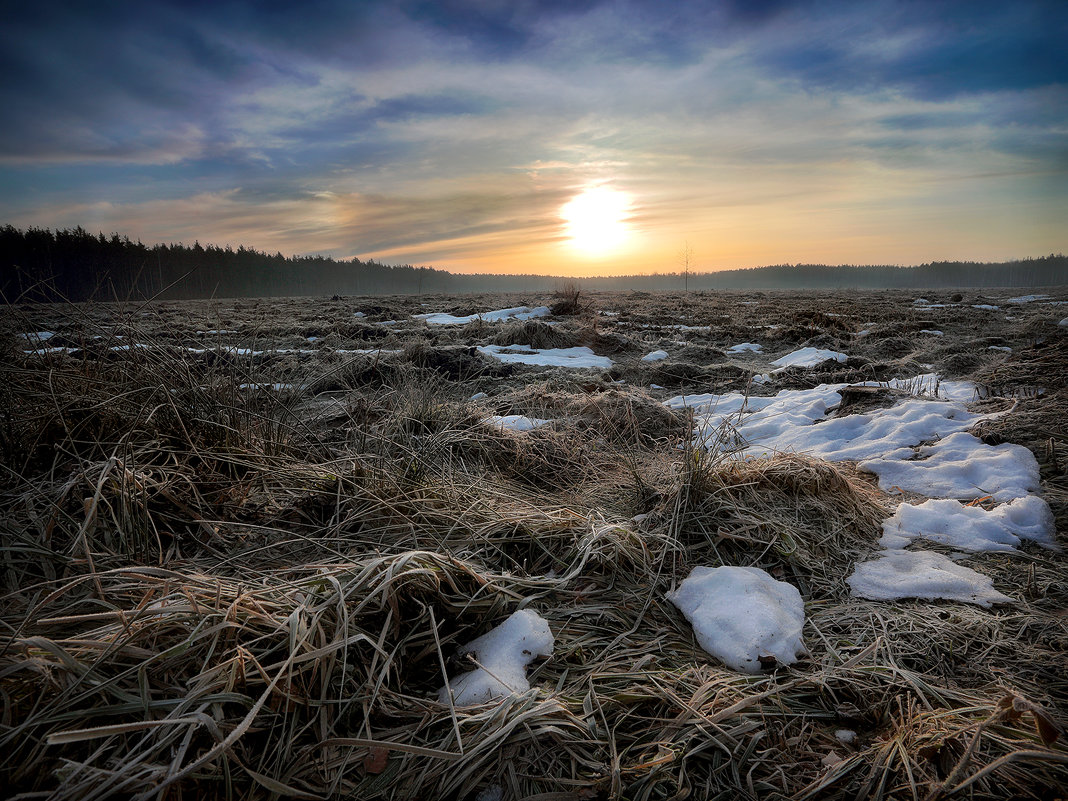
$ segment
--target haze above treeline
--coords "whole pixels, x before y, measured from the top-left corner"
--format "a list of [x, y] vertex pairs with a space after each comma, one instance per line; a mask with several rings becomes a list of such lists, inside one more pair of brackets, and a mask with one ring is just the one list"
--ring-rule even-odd
[[830, 289], [1034, 287], [1068, 284], [1068, 257], [1059, 254], [994, 263], [937, 261], [915, 266], [788, 264], [707, 272], [696, 271], [574, 278], [550, 274], [460, 274], [430, 267], [382, 264], [375, 261], [339, 260], [322, 256], [283, 256], [240, 246], [165, 244], [147, 245], [116, 233], [94, 235], [81, 228], [57, 230], [34, 228], [22, 230], [9, 225], [0, 229], [0, 290], [7, 301], [103, 301], [150, 298], [180, 300], [214, 297], [259, 297], [546, 291], [571, 281], [588, 290], [659, 291], [734, 289]]

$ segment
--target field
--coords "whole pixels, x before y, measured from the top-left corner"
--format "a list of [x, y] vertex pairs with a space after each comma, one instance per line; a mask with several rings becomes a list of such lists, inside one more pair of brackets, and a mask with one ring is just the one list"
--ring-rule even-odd
[[[670, 799], [1055, 798], [1068, 789], [1068, 617], [1068, 449], [1068, 289], [1027, 298], [1013, 291], [825, 293], [723, 292], [390, 297], [8, 306], [0, 324], [0, 456], [3, 466], [0, 631], [0, 788], [25, 798]], [[934, 495], [880, 476], [882, 452], [852, 459], [775, 447], [773, 443], [899, 412], [910, 403], [978, 436], [975, 454], [1031, 452], [1038, 477], [1024, 493], [1046, 501], [1056, 533], [963, 553], [960, 544], [921, 535], [899, 551], [935, 554], [977, 576], [963, 600], [865, 597], [854, 571], [884, 554], [883, 525], [903, 502], [919, 505]], [[793, 663], [764, 656], [754, 673], [732, 669], [702, 648], [689, 621], [668, 598], [695, 566], [755, 566], [798, 589], [804, 602], [803, 651]], [[526, 670], [530, 686], [479, 705], [457, 704], [441, 687], [476, 664], [461, 648], [523, 608], [547, 620], [555, 646]], [[825, 385], [858, 385], [787, 430], [798, 410], [761, 420], [772, 446], [754, 452], [748, 414], [781, 398], [833, 397]], [[962, 513], [982, 516], [1010, 498], [992, 484], [974, 479]], [[415, 316], [446, 312], [458, 317], [522, 306], [528, 319], [452, 321]], [[808, 347], [838, 355], [779, 369], [772, 362]], [[967, 479], [978, 455], [952, 475]], [[939, 438], [916, 434], [912, 450]], [[741, 397], [738, 414], [716, 413]]]

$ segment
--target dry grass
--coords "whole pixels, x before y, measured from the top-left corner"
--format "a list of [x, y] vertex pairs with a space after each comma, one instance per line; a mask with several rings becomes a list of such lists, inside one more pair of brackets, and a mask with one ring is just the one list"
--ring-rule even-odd
[[[468, 798], [496, 784], [508, 799], [827, 798], [1050, 798], [1068, 786], [1068, 748], [1048, 735], [1067, 713], [1064, 555], [989, 556], [982, 568], [1021, 599], [1017, 606], [990, 611], [957, 604], [875, 603], [851, 598], [843, 581], [854, 561], [871, 554], [884, 507], [871, 482], [850, 469], [792, 456], [748, 463], [687, 450], [686, 422], [635, 387], [551, 378], [514, 385], [496, 395], [494, 411], [552, 417], [554, 425], [521, 435], [483, 424], [484, 406], [468, 400], [473, 382], [495, 381], [463, 346], [412, 343], [400, 354], [317, 362], [281, 392], [256, 388], [289, 364], [272, 358], [205, 360], [172, 348], [107, 351], [45, 359], [23, 355], [12, 338], [0, 371], [3, 396], [0, 645], [0, 782], [11, 796], [42, 798]], [[755, 677], [728, 671], [703, 652], [665, 594], [696, 564], [756, 564], [797, 585], [806, 599], [808, 658]], [[438, 702], [436, 690], [464, 666], [453, 658], [458, 647], [526, 605], [547, 618], [556, 638], [555, 654], [530, 672], [533, 690], [498, 703], [458, 709]], [[119, 312], [123, 342], [156, 342], [136, 308]], [[57, 326], [70, 339], [103, 331], [101, 319], [81, 310]], [[1056, 419], [1036, 412], [1014, 434], [1033, 442]], [[1063, 476], [1063, 445], [1043, 467], [1051, 490]], [[852, 745], [835, 738], [839, 728], [858, 733]]]

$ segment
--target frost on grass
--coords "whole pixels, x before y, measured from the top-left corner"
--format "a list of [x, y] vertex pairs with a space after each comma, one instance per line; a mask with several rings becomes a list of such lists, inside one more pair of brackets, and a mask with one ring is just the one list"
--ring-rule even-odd
[[506, 363], [518, 363], [536, 366], [555, 366], [571, 368], [594, 368], [607, 369], [613, 367], [611, 358], [596, 355], [589, 347], [554, 348], [542, 349], [530, 348], [523, 345], [515, 344], [506, 346], [498, 345], [479, 346], [478, 349], [482, 354]]
[[472, 314], [464, 316], [456, 316], [446, 313], [425, 313], [413, 315], [414, 319], [421, 319], [432, 325], [462, 325], [477, 321], [488, 322], [501, 322], [509, 320], [516, 320], [523, 321], [547, 316], [551, 313], [549, 307], [543, 306], [533, 308], [525, 306], [511, 308]]
[[1054, 540], [1055, 524], [1053, 514], [1045, 500], [1030, 494], [988, 511], [979, 506], [967, 506], [954, 499], [929, 500], [919, 505], [901, 504], [894, 515], [883, 523], [883, 536], [879, 543], [887, 548], [904, 548], [916, 537], [972, 552], [999, 551], [1013, 552], [1019, 546], [1021, 539], [1028, 539], [1048, 548], [1057, 548]]
[[799, 591], [792, 585], [775, 579], [759, 568], [726, 566], [712, 568], [699, 566], [667, 597], [691, 623], [700, 646], [732, 669], [753, 673], [761, 671], [761, 659], [780, 664], [792, 664], [804, 649], [801, 638], [804, 621], [804, 604]]
[[907, 598], [930, 600], [949, 600], [975, 604], [987, 608], [996, 603], [1012, 603], [1012, 599], [994, 589], [992, 579], [954, 562], [949, 558], [939, 553], [892, 550], [871, 561], [858, 564], [847, 582], [856, 596], [872, 600], [895, 600]]
[[439, 701], [447, 704], [450, 691], [455, 705], [477, 704], [529, 690], [530, 685], [526, 677], [526, 667], [539, 656], [548, 657], [553, 653], [554, 639], [547, 621], [532, 610], [524, 609], [516, 612], [495, 628], [459, 649], [459, 655], [471, 654], [480, 667], [457, 677], [439, 691]]
[[1001, 503], [1039, 491], [1039, 465], [1031, 451], [1021, 445], [1007, 444], [989, 446], [969, 433], [957, 432], [931, 445], [919, 448], [918, 453], [910, 448], [903, 448], [887, 453], [884, 457], [861, 462], [859, 468], [878, 475], [880, 488], [888, 492], [898, 489], [917, 493], [932, 498], [974, 499], [989, 496]]
[[656, 350], [647, 354], [641, 358], [641, 362], [653, 362], [662, 361], [668, 358], [668, 353], [663, 350]]
[[793, 367], [813, 367], [831, 360], [841, 362], [847, 361], [848, 355], [844, 353], [811, 347], [805, 347], [788, 354], [772, 362], [774, 366], [782, 368]]
[[502, 430], [508, 430], [520, 432], [529, 431], [552, 422], [551, 420], [538, 418], [532, 418], [522, 415], [516, 415], [491, 415], [485, 418], [485, 422]]

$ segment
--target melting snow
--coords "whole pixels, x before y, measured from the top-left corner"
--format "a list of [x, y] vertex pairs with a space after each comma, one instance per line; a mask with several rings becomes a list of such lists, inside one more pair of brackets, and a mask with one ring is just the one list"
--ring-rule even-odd
[[755, 343], [740, 343], [729, 348], [724, 352], [729, 355], [735, 355], [747, 352], [760, 353], [762, 350], [762, 345]]
[[1010, 298], [1005, 302], [1019, 305], [1033, 302], [1039, 300], [1045, 300], [1051, 297], [1047, 294], [1032, 294]]
[[907, 598], [956, 600], [989, 608], [993, 603], [1011, 603], [1012, 599], [993, 589], [992, 579], [954, 562], [944, 555], [930, 552], [891, 550], [874, 560], [856, 565], [854, 573], [846, 580], [856, 596], [873, 600], [893, 600]]
[[42, 331], [38, 332], [21, 333], [17, 335], [31, 343], [49, 341], [56, 333], [49, 331]]
[[524, 306], [479, 313], [464, 316], [456, 316], [446, 313], [428, 313], [412, 315], [416, 319], [424, 319], [428, 324], [437, 325], [461, 325], [481, 320], [483, 322], [499, 322], [513, 319], [523, 321], [547, 316], [551, 313], [549, 307], [543, 306], [533, 308]]
[[982, 418], [955, 402], [908, 400], [887, 409], [827, 419], [827, 411], [840, 403], [843, 383], [806, 390], [783, 390], [773, 397], [748, 397], [742, 393], [686, 395], [673, 397], [663, 403], [671, 409], [692, 408], [701, 415], [697, 420], [695, 440], [706, 447], [727, 450], [742, 448], [745, 456], [761, 456], [777, 451], [797, 451], [833, 461], [873, 459], [897, 448], [908, 447], [969, 428]]
[[918, 505], [901, 504], [892, 517], [883, 523], [884, 534], [879, 543], [886, 548], [903, 549], [916, 537], [973, 552], [996, 551], [1015, 551], [1021, 539], [1031, 539], [1048, 548], [1057, 548], [1054, 539], [1055, 525], [1053, 515], [1046, 501], [1037, 496], [1031, 495], [1019, 498], [988, 511], [978, 506], [967, 506], [954, 499], [930, 500]]
[[502, 416], [496, 415], [492, 415], [484, 419], [484, 422], [497, 427], [503, 430], [510, 430], [520, 432], [529, 431], [553, 421], [547, 419], [533, 418], [522, 415], [508, 415]]
[[995, 311], [1000, 309], [1000, 307], [996, 305], [984, 304], [977, 304], [972, 306], [972, 308], [984, 310], [990, 310]]
[[944, 336], [944, 332], [940, 330], [932, 329], [920, 329], [919, 333], [928, 335], [933, 336], [937, 336], [939, 337]]
[[918, 454], [910, 448], [903, 448], [887, 453], [883, 457], [862, 462], [859, 468], [878, 475], [880, 487], [888, 493], [896, 488], [936, 498], [972, 499], [989, 496], [998, 501], [1007, 501], [1038, 491], [1039, 469], [1034, 455], [1025, 447], [1012, 444], [990, 446], [968, 433], [959, 432], [918, 450], [919, 459], [912, 459]]
[[784, 368], [789, 367], [812, 367], [829, 360], [844, 362], [848, 359], [848, 354], [811, 347], [806, 347], [793, 352], [772, 362], [775, 366]]
[[[908, 400], [887, 409], [881, 409], [865, 414], [854, 414], [826, 420], [814, 426], [816, 419], [806, 419], [807, 415], [792, 419], [787, 415], [768, 416], [761, 422], [748, 420], [736, 430], [750, 444], [745, 455], [757, 456], [776, 451], [794, 451], [833, 461], [874, 459], [895, 449], [910, 447], [926, 441], [964, 430], [975, 424], [981, 418], [966, 411], [961, 405], [950, 402]], [[820, 406], [809, 406], [809, 413], [817, 410]]]
[[514, 613], [498, 626], [462, 647], [458, 654], [472, 654], [480, 667], [457, 677], [439, 691], [439, 701], [446, 704], [451, 689], [455, 705], [476, 704], [530, 690], [525, 668], [539, 656], [552, 656], [554, 639], [547, 621], [532, 610], [524, 609]]
[[546, 349], [536, 349], [517, 344], [507, 346], [491, 345], [479, 346], [478, 350], [482, 353], [506, 363], [519, 363], [538, 366], [556, 366], [574, 368], [599, 368], [606, 369], [612, 367], [613, 363], [610, 358], [596, 355], [589, 347], [581, 347]]
[[693, 625], [696, 637], [702, 648], [736, 671], [756, 673], [761, 670], [760, 657], [773, 657], [778, 664], [792, 664], [804, 650], [801, 634], [804, 623], [804, 604], [799, 591], [792, 585], [775, 579], [759, 568], [726, 566], [712, 568], [699, 566], [667, 597]]
[[647, 354], [641, 358], [640, 362], [655, 362], [664, 360], [668, 358], [668, 353], [663, 350], [656, 350]]

